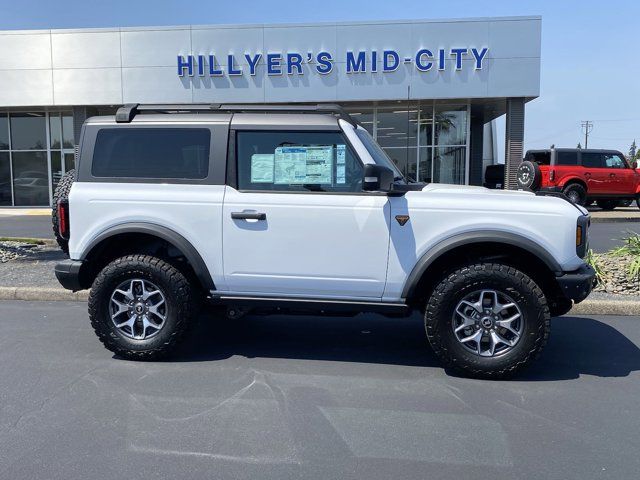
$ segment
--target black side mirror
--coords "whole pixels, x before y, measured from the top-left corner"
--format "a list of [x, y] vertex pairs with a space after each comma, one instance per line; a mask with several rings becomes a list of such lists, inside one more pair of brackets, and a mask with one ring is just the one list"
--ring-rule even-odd
[[632, 169], [638, 169], [638, 161], [634, 161], [633, 163], [632, 161]]
[[374, 164], [365, 164], [364, 166], [362, 190], [365, 191], [374, 191], [389, 192], [392, 188], [394, 181], [394, 172], [389, 168], [385, 166]]

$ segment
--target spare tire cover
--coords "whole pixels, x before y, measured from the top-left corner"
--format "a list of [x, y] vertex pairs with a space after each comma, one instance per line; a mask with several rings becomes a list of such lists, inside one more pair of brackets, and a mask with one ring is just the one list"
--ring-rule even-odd
[[534, 190], [540, 186], [541, 180], [541, 173], [539, 165], [537, 163], [529, 161], [523, 161], [518, 168], [517, 173], [517, 182], [520, 187], [525, 189]]

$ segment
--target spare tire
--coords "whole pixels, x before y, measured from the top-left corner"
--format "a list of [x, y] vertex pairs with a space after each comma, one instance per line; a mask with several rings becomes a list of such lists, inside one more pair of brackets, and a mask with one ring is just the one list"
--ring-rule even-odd
[[58, 244], [64, 253], [69, 254], [68, 241], [60, 236], [59, 231], [59, 225], [57, 207], [59, 200], [67, 200], [73, 183], [75, 178], [75, 168], [65, 173], [59, 182], [53, 194], [52, 217], [53, 234]]
[[539, 166], [537, 163], [529, 161], [523, 161], [518, 168], [517, 173], [517, 182], [520, 188], [531, 190], [536, 190], [540, 186], [542, 174]]

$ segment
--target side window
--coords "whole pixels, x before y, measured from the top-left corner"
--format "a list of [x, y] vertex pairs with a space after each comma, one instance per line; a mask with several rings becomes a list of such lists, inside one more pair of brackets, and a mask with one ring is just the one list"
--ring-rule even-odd
[[557, 151], [556, 154], [556, 165], [578, 165], [578, 156], [577, 152], [565, 151]]
[[354, 155], [342, 134], [337, 132], [250, 131], [238, 131], [236, 139], [238, 186], [241, 190], [277, 191], [361, 192], [363, 168], [358, 158]]
[[581, 154], [582, 158], [582, 166], [586, 168], [600, 168], [603, 166], [602, 159], [602, 154], [598, 153], [588, 152], [584, 152]]
[[117, 127], [101, 129], [97, 135], [93, 154], [92, 173], [93, 177], [113, 177], [159, 179], [205, 179], [208, 173], [211, 131], [206, 128], [157, 128]]
[[619, 155], [615, 154], [603, 154], [605, 168], [610, 168], [623, 169], [627, 167], [626, 166], [625, 162]]

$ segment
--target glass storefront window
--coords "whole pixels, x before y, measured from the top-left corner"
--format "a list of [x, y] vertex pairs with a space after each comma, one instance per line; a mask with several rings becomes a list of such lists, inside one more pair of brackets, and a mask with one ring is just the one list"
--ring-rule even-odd
[[466, 162], [466, 146], [453, 146], [451, 147], [440, 147], [434, 149], [433, 170], [433, 182], [437, 183], [458, 184], [465, 184]]
[[64, 174], [62, 162], [62, 152], [58, 151], [51, 151], [51, 175], [52, 191], [54, 191], [63, 175]]
[[10, 115], [11, 137], [11, 146], [12, 150], [46, 150], [47, 146], [46, 139], [46, 118], [44, 114], [40, 113], [16, 113]]
[[420, 107], [420, 113], [419, 120], [416, 119], [416, 123], [419, 121], [419, 143], [420, 147], [433, 145], [433, 105], [424, 105]]
[[9, 135], [8, 122], [8, 118], [6, 114], [0, 114], [0, 150], [9, 150]]
[[396, 107], [379, 108], [377, 112], [377, 123], [376, 130], [378, 143], [383, 147], [412, 147], [417, 145], [417, 125], [418, 111], [417, 107], [409, 107], [400, 105]]
[[55, 114], [51, 114], [49, 118], [50, 128], [49, 132], [50, 136], [50, 148], [55, 149], [61, 149], [62, 129], [61, 120], [60, 116]]
[[72, 115], [62, 115], [63, 148], [74, 148], [74, 142], [73, 119]]
[[67, 172], [70, 170], [75, 169], [75, 158], [74, 153], [70, 153], [68, 152], [64, 154], [65, 168], [65, 172]]
[[0, 152], [0, 206], [12, 206], [10, 161], [10, 156], [9, 152]]
[[49, 205], [49, 177], [47, 169], [47, 156], [46, 152], [12, 152], [13, 179], [14, 199], [16, 206], [42, 206]]
[[435, 111], [435, 144], [439, 146], [448, 145], [466, 145], [467, 119], [467, 106], [452, 107], [450, 106], [436, 106]]
[[417, 153], [416, 148], [397, 147], [391, 148], [387, 147], [383, 147], [383, 149], [403, 174], [406, 177], [410, 180], [416, 180]]
[[421, 147], [419, 150], [419, 159], [418, 176], [417, 180], [421, 182], [432, 183], [432, 155], [433, 149], [430, 147]]

